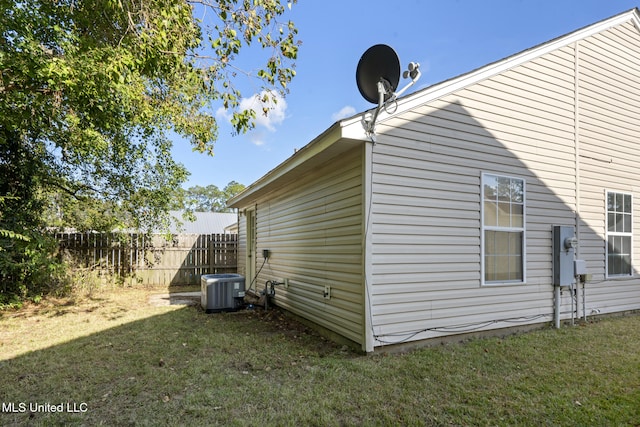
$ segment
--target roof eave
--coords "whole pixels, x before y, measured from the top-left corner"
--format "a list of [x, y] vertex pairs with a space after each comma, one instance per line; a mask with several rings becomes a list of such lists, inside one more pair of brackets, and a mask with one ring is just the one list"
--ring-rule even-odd
[[242, 192], [227, 201], [227, 207], [232, 208], [241, 208], [249, 205], [261, 194], [270, 190], [270, 186], [275, 182], [283, 178], [292, 171], [311, 160], [319, 154], [327, 151], [337, 143], [344, 142], [346, 147], [353, 145], [348, 142], [361, 142], [367, 140], [363, 130], [359, 130], [357, 126], [353, 126], [353, 124], [359, 122], [359, 116], [355, 117], [336, 122], [322, 133], [306, 145], [297, 151], [290, 157], [250, 185]]

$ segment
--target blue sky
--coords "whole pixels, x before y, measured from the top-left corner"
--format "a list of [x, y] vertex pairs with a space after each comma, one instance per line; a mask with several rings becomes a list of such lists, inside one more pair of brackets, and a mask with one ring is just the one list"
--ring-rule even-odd
[[[292, 155], [295, 149], [304, 146], [339, 118], [367, 110], [373, 106], [360, 96], [355, 81], [355, 72], [358, 61], [366, 49], [374, 44], [383, 43], [393, 47], [400, 59], [402, 70], [411, 61], [421, 63], [422, 78], [407, 93], [461, 74], [633, 8], [640, 7], [640, 1], [615, 0], [408, 0], [397, 2], [374, 0], [298, 0], [284, 18], [293, 20], [298, 28], [301, 44], [296, 65], [297, 75], [289, 86], [290, 92], [267, 119], [260, 118], [255, 130], [248, 134], [234, 136], [220, 106], [213, 105], [212, 110], [218, 113], [220, 132], [213, 157], [193, 152], [187, 142], [175, 139], [173, 153], [176, 160], [187, 166], [192, 175], [184, 187], [214, 184], [221, 188], [233, 180], [249, 185]], [[260, 89], [248, 81], [242, 96], [249, 98]], [[251, 64], [251, 57], [238, 58], [244, 63]]]

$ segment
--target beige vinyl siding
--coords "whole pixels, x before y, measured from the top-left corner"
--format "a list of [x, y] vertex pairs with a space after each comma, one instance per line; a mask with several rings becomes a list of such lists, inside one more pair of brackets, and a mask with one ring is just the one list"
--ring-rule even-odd
[[[363, 269], [362, 240], [362, 160], [363, 146], [349, 151], [281, 187], [257, 202], [257, 236], [258, 268], [262, 262], [262, 249], [270, 249], [271, 256], [257, 279], [257, 288], [262, 290], [267, 280], [289, 281], [289, 287], [280, 286], [276, 287], [276, 301], [279, 306], [361, 344], [364, 338], [363, 330], [364, 306], [362, 274]], [[326, 286], [330, 286], [331, 298], [325, 299], [323, 295]]]
[[[551, 277], [551, 225], [574, 225], [575, 195], [575, 151], [573, 46], [567, 46], [382, 123], [378, 127], [380, 135], [373, 149], [372, 244], [372, 331], [380, 338], [374, 345], [426, 338], [475, 329], [514, 326], [500, 320], [517, 318], [526, 323], [549, 321], [553, 312]], [[480, 184], [482, 172], [525, 179], [526, 183], [526, 283], [510, 285], [481, 285]], [[568, 308], [569, 300], [567, 294], [563, 299], [563, 309]]]
[[[581, 42], [579, 49], [580, 157], [580, 216], [584, 225], [580, 230], [579, 256], [587, 261], [587, 266], [593, 281], [587, 285], [587, 314], [594, 310], [604, 313], [638, 309], [640, 301], [640, 280], [637, 275], [640, 268], [640, 219], [638, 162], [640, 155], [640, 36], [636, 27], [630, 22], [596, 35]], [[635, 277], [605, 280], [606, 228], [606, 190], [633, 194], [633, 267]]]

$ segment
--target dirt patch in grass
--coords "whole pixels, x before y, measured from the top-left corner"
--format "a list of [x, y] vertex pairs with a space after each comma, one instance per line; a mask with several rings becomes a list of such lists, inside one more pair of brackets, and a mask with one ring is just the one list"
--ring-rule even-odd
[[309, 349], [314, 351], [318, 356], [323, 357], [326, 355], [338, 353], [344, 355], [349, 354], [355, 357], [361, 355], [348, 347], [337, 343], [330, 340], [320, 334], [314, 329], [307, 326], [299, 322], [289, 314], [276, 307], [273, 307], [268, 310], [260, 308], [253, 310], [249, 310], [245, 312], [246, 316], [251, 320], [255, 320], [265, 326], [265, 333], [268, 335], [285, 337], [291, 340], [303, 342]]
[[162, 293], [154, 293], [149, 296], [148, 303], [153, 306], [182, 305], [187, 305], [196, 306], [201, 304], [201, 295], [199, 291], [195, 292], [184, 292]]

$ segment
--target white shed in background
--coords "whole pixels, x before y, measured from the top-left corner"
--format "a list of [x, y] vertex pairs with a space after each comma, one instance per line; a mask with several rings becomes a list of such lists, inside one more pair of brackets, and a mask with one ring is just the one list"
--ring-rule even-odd
[[193, 221], [188, 221], [182, 218], [183, 212], [179, 211], [169, 211], [172, 218], [170, 228], [170, 232], [174, 234], [231, 234], [237, 224], [237, 213], [203, 212], [192, 212], [196, 219]]

